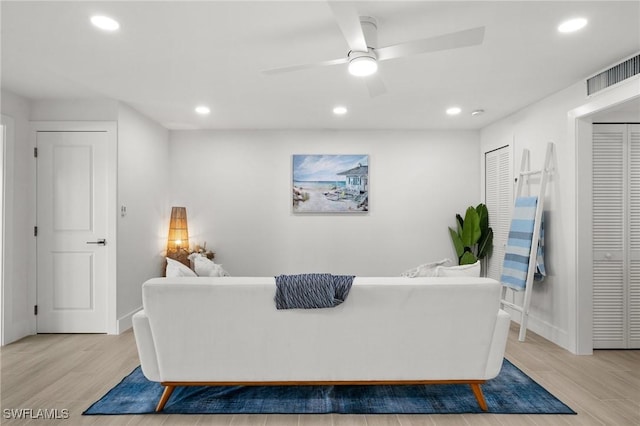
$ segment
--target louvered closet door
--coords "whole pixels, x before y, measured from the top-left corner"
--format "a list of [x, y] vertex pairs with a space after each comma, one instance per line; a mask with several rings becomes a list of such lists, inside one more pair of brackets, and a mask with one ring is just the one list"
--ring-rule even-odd
[[593, 307], [593, 338], [594, 348], [617, 348], [624, 347], [624, 249], [624, 159], [625, 133], [618, 125], [593, 125]]
[[640, 126], [621, 124], [598, 124], [593, 126], [593, 328], [593, 348], [640, 348]]
[[629, 256], [630, 262], [629, 269], [628, 292], [628, 330], [629, 348], [640, 348], [640, 124], [628, 125], [629, 157], [629, 223], [630, 231]]
[[500, 280], [509, 228], [512, 203], [511, 162], [510, 147], [506, 146], [501, 148], [485, 153], [485, 201], [489, 214], [489, 223], [494, 232], [493, 253], [487, 263], [487, 277]]

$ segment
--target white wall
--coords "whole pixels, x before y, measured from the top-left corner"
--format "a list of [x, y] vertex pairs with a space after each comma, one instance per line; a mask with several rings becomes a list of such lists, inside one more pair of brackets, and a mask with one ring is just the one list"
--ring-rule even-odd
[[29, 278], [32, 274], [29, 259], [36, 254], [29, 252], [29, 245], [33, 236], [33, 226], [29, 214], [33, 192], [34, 178], [31, 173], [31, 166], [33, 159], [33, 153], [29, 140], [29, 122], [30, 106], [28, 100], [2, 89], [1, 96], [1, 113], [12, 119], [14, 128], [13, 138], [7, 140], [5, 155], [5, 228], [4, 267], [5, 280], [4, 305], [4, 345], [32, 333], [35, 322], [32, 303], [29, 296]]
[[66, 100], [49, 99], [51, 100], [36, 100], [31, 103], [30, 120], [35, 121], [116, 121], [118, 117], [118, 110], [119, 104], [116, 100], [98, 99], [94, 100], [90, 99]]
[[640, 112], [636, 111], [621, 111], [616, 111], [604, 112], [593, 117], [593, 121], [603, 123], [636, 123], [640, 122]]
[[[423, 263], [447, 257], [456, 258], [446, 225], [455, 226], [455, 214], [480, 201], [479, 134], [470, 131], [172, 131], [170, 140], [171, 205], [187, 207], [191, 243], [204, 243], [216, 252], [216, 260], [233, 275], [269, 276], [287, 273], [324, 272], [376, 276], [397, 276], [403, 271]], [[369, 154], [370, 172], [370, 212], [363, 215], [323, 215], [293, 214], [291, 207], [292, 154]]]
[[164, 263], [163, 251], [166, 247], [167, 229], [169, 219], [168, 194], [168, 170], [169, 134], [166, 129], [124, 104], [120, 104], [118, 111], [118, 209], [122, 206], [126, 206], [126, 216], [118, 215], [118, 230], [117, 315], [120, 323], [119, 330], [126, 329], [130, 324], [130, 314], [142, 306], [141, 293], [141, 284], [149, 278], [161, 276]]
[[[573, 352], [577, 352], [577, 295], [579, 291], [577, 245], [578, 200], [577, 187], [578, 155], [574, 129], [575, 124], [569, 120], [569, 113], [596, 98], [587, 99], [584, 82], [579, 82], [483, 129], [481, 133], [481, 150], [485, 152], [508, 143], [513, 145], [514, 174], [519, 170], [523, 149], [530, 149], [532, 168], [540, 168], [543, 163], [547, 141], [554, 141], [556, 149], [556, 170], [549, 183], [545, 200], [545, 259], [548, 275], [544, 282], [534, 284], [531, 307], [529, 328], [540, 335]], [[519, 320], [519, 313], [514, 313], [513, 318]]]

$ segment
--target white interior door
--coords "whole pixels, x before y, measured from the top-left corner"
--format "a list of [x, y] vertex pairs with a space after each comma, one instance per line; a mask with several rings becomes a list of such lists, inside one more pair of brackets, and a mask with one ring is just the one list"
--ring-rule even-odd
[[593, 348], [640, 348], [640, 125], [614, 124], [594, 124], [593, 129], [593, 343]]
[[485, 153], [485, 201], [489, 214], [489, 224], [492, 228], [494, 233], [493, 246], [493, 252], [487, 263], [487, 277], [500, 281], [504, 257], [510, 224], [513, 192], [510, 147], [507, 146]]
[[629, 266], [628, 289], [628, 348], [640, 348], [640, 124], [633, 124], [628, 126], [629, 154], [629, 227], [630, 231], [629, 246]]
[[38, 131], [36, 136], [37, 154], [37, 333], [102, 333], [107, 331], [108, 252], [105, 245], [109, 243], [108, 224], [108, 143], [106, 132], [60, 132]]
[[625, 159], [626, 133], [620, 125], [593, 125], [593, 132], [593, 302], [593, 336], [594, 348], [621, 348], [625, 346], [624, 338], [625, 312], [624, 296], [625, 232]]

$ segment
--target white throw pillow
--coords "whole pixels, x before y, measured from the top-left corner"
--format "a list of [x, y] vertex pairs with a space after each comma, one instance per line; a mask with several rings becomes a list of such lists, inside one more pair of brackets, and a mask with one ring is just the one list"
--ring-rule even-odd
[[428, 263], [422, 264], [417, 267], [410, 270], [406, 271], [401, 274], [402, 277], [407, 277], [411, 278], [418, 277], [433, 277], [437, 276], [436, 274], [438, 266], [447, 266], [451, 264], [451, 260], [447, 258], [439, 261]]
[[166, 258], [167, 262], [166, 273], [166, 277], [197, 277], [196, 273], [188, 267], [180, 262], [170, 258]]
[[480, 277], [481, 269], [480, 262], [479, 260], [473, 264], [454, 266], [438, 266], [436, 270], [436, 276], [441, 277], [458, 277], [462, 276], [475, 277]]
[[222, 267], [221, 265], [215, 263], [211, 260], [204, 256], [200, 255], [195, 255], [197, 256], [190, 257], [193, 262], [195, 271], [199, 276], [220, 277], [229, 275]]

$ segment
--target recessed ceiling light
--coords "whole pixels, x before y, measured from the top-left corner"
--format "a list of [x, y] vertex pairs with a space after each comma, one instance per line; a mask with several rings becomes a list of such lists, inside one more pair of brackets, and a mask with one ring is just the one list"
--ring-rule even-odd
[[197, 106], [195, 109], [195, 112], [201, 115], [206, 115], [210, 113], [210, 109], [206, 106], [202, 105], [201, 106]]
[[333, 113], [336, 115], [343, 115], [347, 113], [347, 108], [343, 106], [337, 106], [333, 108]]
[[471, 112], [472, 117], [473, 116], [477, 116], [483, 114], [485, 111], [482, 109], [478, 109]]
[[461, 110], [461, 108], [457, 107], [451, 107], [447, 109], [446, 112], [449, 115], [455, 115], [460, 114]]
[[558, 31], [562, 33], [567, 33], [574, 32], [586, 26], [588, 21], [584, 18], [575, 18], [562, 22], [558, 27]]
[[95, 26], [103, 30], [108, 31], [114, 31], [118, 30], [120, 26], [118, 22], [110, 17], [97, 15], [91, 17], [91, 23]]

